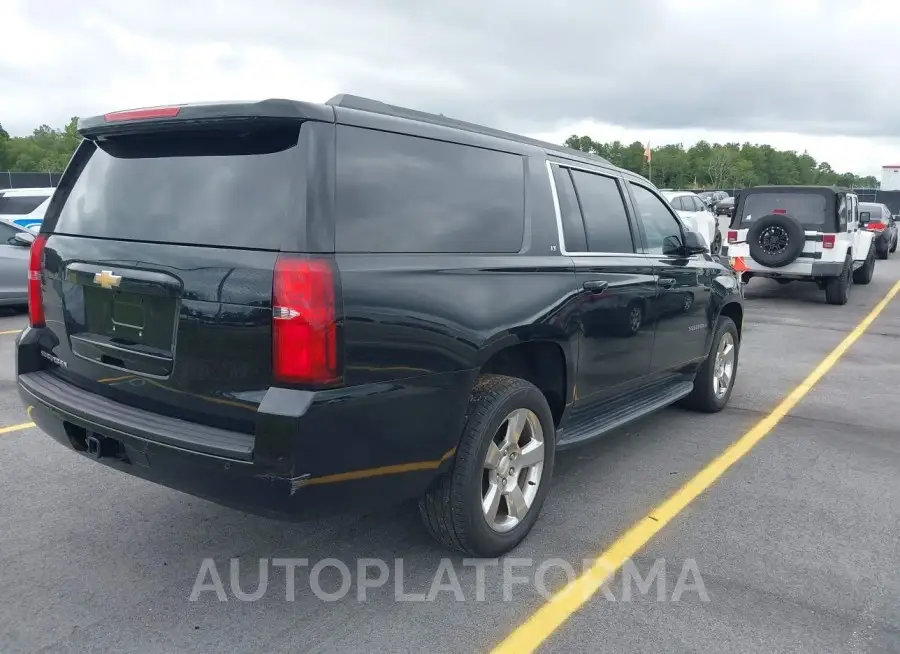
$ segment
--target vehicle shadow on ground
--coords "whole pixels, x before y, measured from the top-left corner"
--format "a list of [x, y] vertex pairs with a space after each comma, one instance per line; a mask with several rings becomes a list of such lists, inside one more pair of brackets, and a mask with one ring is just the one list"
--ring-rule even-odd
[[794, 281], [790, 283], [782, 284], [766, 279], [753, 279], [744, 287], [745, 299], [750, 300], [769, 300], [799, 302], [806, 304], [826, 305], [824, 291], [819, 289], [816, 284], [804, 281]]
[[[332, 557], [350, 562], [361, 556], [391, 560], [399, 556], [430, 565], [443, 557], [463, 559], [463, 555], [440, 547], [422, 530], [415, 501], [364, 515], [350, 514], [297, 523], [253, 516], [184, 495], [166, 492], [145, 504], [146, 533], [129, 536], [142, 542], [146, 551], [173, 553], [172, 534], [205, 532], [205, 537], [179, 552], [195, 565], [188, 576], [195, 578], [201, 558], [222, 556], [261, 557], [291, 556], [306, 557], [311, 561]], [[721, 432], [715, 425], [716, 416], [699, 414], [675, 407], [665, 410], [610, 433], [595, 442], [558, 453], [550, 494], [534, 533], [519, 550], [545, 545], [548, 537], [554, 548], [571, 540], [571, 534], [559, 533], [572, 517], [567, 507], [584, 502], [586, 494], [597, 498], [596, 510], [613, 525], [622, 521], [621, 504], [632, 504], [633, 492], [647, 482], [634, 473], [634, 465], [650, 466], [667, 481], [662, 489], [658, 478], [651, 483], [653, 496], [642, 510], [648, 510], [665, 496], [659, 493], [673, 489], [710, 458], [708, 436], [694, 437], [714, 431]], [[596, 543], [597, 532], [581, 534], [578, 540], [587, 539]], [[730, 441], [731, 435], [723, 432], [719, 438], [722, 448]]]

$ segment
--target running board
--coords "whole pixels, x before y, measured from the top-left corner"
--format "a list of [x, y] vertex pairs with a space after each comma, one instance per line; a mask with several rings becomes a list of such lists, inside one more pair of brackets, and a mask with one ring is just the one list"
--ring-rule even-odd
[[683, 377], [657, 382], [636, 392], [613, 398], [591, 410], [583, 410], [573, 415], [565, 427], [557, 431], [557, 448], [564, 448], [591, 440], [634, 420], [670, 405], [690, 394], [693, 389], [693, 381], [685, 381]]

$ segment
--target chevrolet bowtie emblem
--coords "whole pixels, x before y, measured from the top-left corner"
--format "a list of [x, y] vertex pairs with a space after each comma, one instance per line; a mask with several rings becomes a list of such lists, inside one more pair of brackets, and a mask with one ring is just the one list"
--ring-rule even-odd
[[121, 280], [121, 276], [117, 276], [110, 271], [104, 270], [94, 275], [94, 282], [107, 289], [110, 289], [119, 285]]

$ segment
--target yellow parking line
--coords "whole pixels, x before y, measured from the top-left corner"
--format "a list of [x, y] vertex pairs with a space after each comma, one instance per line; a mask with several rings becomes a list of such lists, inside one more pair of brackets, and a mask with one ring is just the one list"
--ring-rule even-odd
[[0, 331], [0, 335], [6, 335], [19, 334], [24, 328], [24, 327], [23, 328], [15, 330]]
[[28, 422], [4, 427], [0, 427], [0, 434], [4, 434], [29, 428], [36, 426], [34, 422]]
[[809, 375], [780, 402], [778, 406], [661, 504], [632, 526], [607, 549], [598, 556], [583, 574], [567, 584], [493, 649], [493, 654], [522, 654], [533, 652], [572, 615], [592, 597], [622, 566], [657, 534], [660, 530], [756, 445], [796, 406], [862, 335], [900, 290], [899, 280], [875, 307]]

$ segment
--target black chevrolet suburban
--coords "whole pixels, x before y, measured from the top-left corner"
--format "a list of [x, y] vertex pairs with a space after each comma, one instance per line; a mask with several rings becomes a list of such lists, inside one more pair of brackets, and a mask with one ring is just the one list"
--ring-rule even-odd
[[17, 388], [33, 422], [59, 442], [110, 467], [245, 511], [292, 520], [416, 499], [426, 528], [443, 544], [479, 556], [497, 556], [514, 547], [534, 525], [550, 486], [555, 454], [675, 402], [708, 412], [723, 409], [734, 385], [743, 319], [742, 287], [735, 271], [710, 255], [649, 182], [598, 157], [476, 125], [343, 94], [323, 105], [283, 100], [172, 106], [112, 113], [79, 121], [82, 142], [65, 172], [30, 253], [28, 326], [17, 339]]

